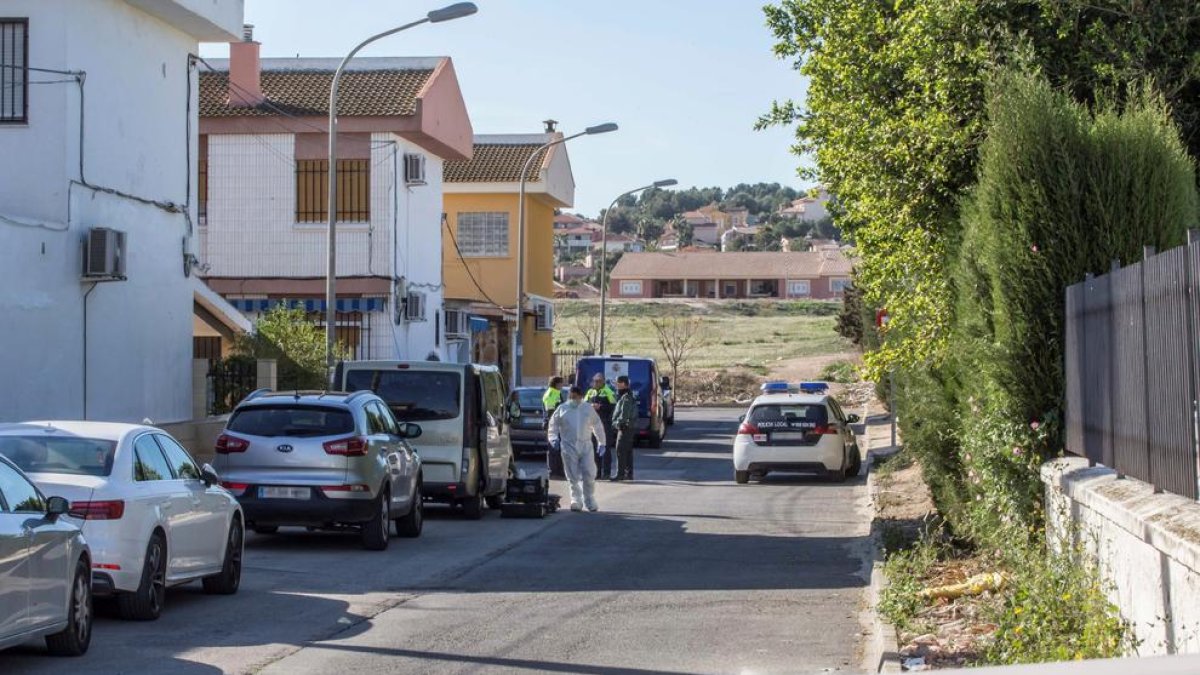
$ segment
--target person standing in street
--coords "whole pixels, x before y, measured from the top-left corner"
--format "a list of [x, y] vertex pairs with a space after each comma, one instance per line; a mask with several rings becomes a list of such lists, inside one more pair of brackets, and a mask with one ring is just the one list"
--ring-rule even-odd
[[[561, 376], [552, 376], [548, 383], [548, 387], [543, 394], [542, 399], [544, 414], [543, 430], [548, 430], [550, 420], [554, 413], [561, 405], [563, 401], [563, 394], [562, 390], [564, 381]], [[547, 454], [547, 468], [550, 476], [558, 476], [564, 474], [561, 456], [557, 455], [552, 448]]]
[[614, 469], [613, 453], [607, 452], [602, 455], [598, 452], [600, 444], [614, 449], [615, 435], [612, 425], [612, 418], [616, 402], [616, 396], [612, 389], [608, 386], [602, 373], [596, 373], [592, 381], [592, 388], [587, 391], [584, 398], [585, 402], [590, 404], [600, 417], [604, 431], [604, 436], [596, 445], [597, 480], [615, 478]]
[[602, 456], [608, 451], [602, 438], [603, 425], [595, 410], [590, 406], [583, 404], [583, 390], [576, 386], [570, 388], [567, 402], [558, 408], [550, 418], [548, 429], [548, 439], [552, 447], [561, 453], [564, 469], [570, 492], [570, 510], [578, 512], [585, 508], [591, 513], [599, 509], [594, 496], [596, 470], [592, 446], [593, 437], [599, 442], [599, 451]]
[[621, 375], [616, 379], [617, 399], [613, 412], [611, 423], [616, 432], [617, 475], [615, 480], [622, 481], [633, 480], [633, 447], [637, 432], [638, 408], [638, 402], [631, 389], [628, 376]]

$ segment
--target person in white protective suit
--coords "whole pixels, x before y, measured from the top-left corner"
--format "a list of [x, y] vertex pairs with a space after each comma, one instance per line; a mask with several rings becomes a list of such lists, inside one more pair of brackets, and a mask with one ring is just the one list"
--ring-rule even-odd
[[586, 507], [588, 511], [595, 512], [598, 508], [594, 495], [596, 468], [591, 439], [596, 438], [598, 445], [596, 453], [602, 456], [607, 452], [603, 422], [592, 406], [583, 404], [583, 391], [579, 386], [572, 386], [569, 391], [568, 401], [555, 410], [550, 419], [547, 431], [548, 440], [552, 447], [561, 452], [565, 473], [569, 486], [572, 511], [580, 511]]

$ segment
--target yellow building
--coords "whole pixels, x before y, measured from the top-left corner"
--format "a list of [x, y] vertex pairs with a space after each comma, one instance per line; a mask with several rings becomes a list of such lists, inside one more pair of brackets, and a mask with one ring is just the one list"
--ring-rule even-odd
[[[446, 307], [446, 337], [455, 360], [498, 364], [509, 377], [512, 358], [512, 339], [517, 295], [518, 211], [521, 169], [538, 147], [562, 135], [556, 134], [476, 135], [472, 160], [444, 162], [444, 204], [443, 261]], [[523, 316], [522, 384], [543, 385], [553, 370], [553, 228], [554, 210], [573, 205], [575, 183], [565, 145], [561, 144], [540, 152], [526, 177], [525, 298]]]

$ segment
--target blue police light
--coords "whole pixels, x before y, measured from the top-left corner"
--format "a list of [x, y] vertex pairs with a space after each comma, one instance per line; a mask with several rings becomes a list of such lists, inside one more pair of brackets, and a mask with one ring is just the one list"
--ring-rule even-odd
[[791, 390], [791, 386], [787, 382], [781, 381], [773, 381], [771, 382], [767, 382], [761, 385], [761, 390], [764, 394], [773, 393], [787, 393]]
[[829, 388], [828, 384], [824, 382], [800, 382], [799, 387], [800, 391], [806, 393], [813, 393], [813, 394], [826, 392]]

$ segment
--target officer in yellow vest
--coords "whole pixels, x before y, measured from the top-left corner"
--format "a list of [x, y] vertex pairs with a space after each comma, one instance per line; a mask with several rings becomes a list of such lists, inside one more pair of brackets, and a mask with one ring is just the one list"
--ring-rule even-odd
[[[584, 400], [592, 405], [602, 421], [605, 437], [602, 442], [595, 444], [597, 453], [600, 445], [610, 448], [614, 447], [615, 439], [615, 433], [612, 426], [612, 414], [616, 404], [616, 395], [612, 388], [608, 386], [602, 373], [596, 373], [592, 381], [592, 386], [585, 394]], [[607, 452], [603, 455], [596, 454], [597, 479], [611, 479], [613, 475], [613, 452]]]

